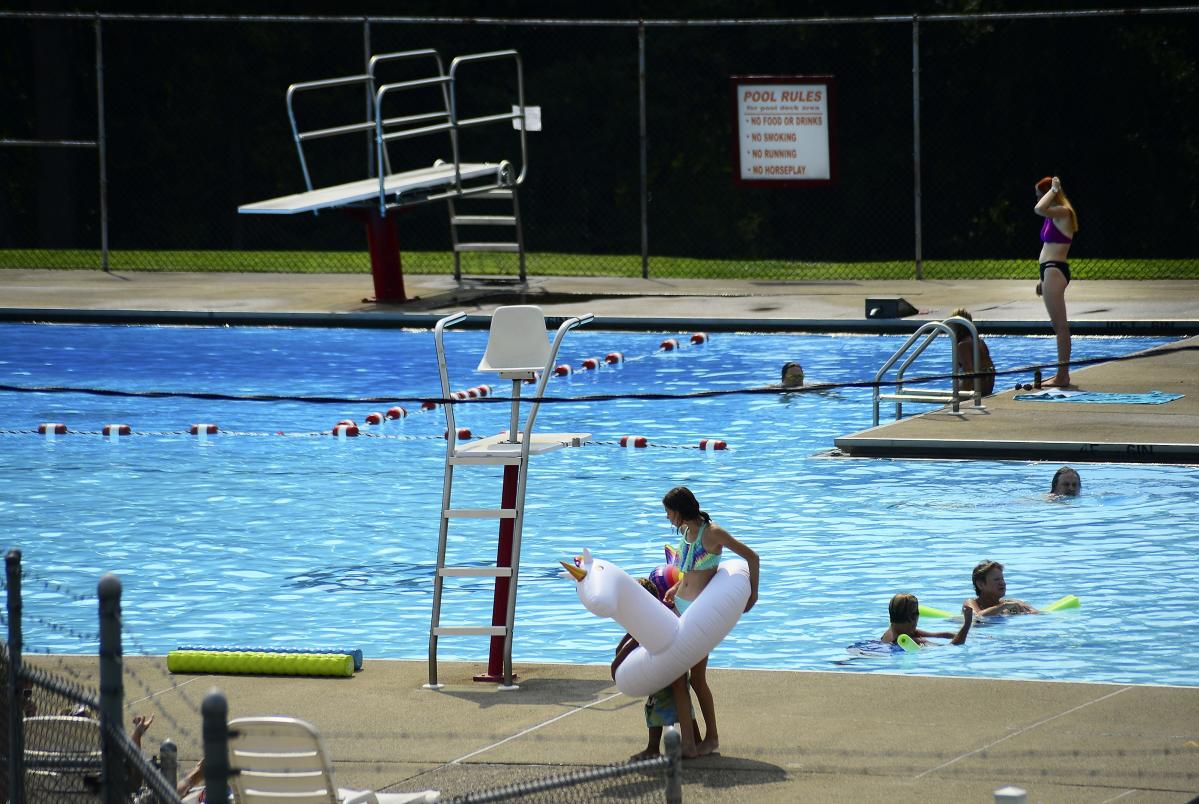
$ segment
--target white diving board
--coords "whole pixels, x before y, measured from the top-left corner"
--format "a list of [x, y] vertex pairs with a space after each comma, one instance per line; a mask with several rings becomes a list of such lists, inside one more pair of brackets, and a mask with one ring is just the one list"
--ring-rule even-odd
[[[394, 211], [413, 205], [444, 201], [448, 209], [455, 280], [461, 281], [462, 252], [510, 252], [518, 254], [519, 282], [525, 283], [525, 253], [517, 192], [527, 173], [526, 111], [521, 60], [515, 49], [456, 56], [447, 72], [439, 54], [432, 48], [373, 55], [364, 74], [291, 84], [287, 92], [287, 110], [306, 191], [239, 205], [240, 214], [285, 215], [341, 210], [362, 222], [366, 230], [377, 302], [406, 301]], [[307, 141], [336, 137], [360, 141], [365, 135], [371, 142], [366, 178], [315, 187], [305, 151]], [[300, 129], [295, 103], [297, 95], [312, 92], [358, 92], [364, 89], [370, 99], [366, 116], [339, 125]], [[472, 114], [466, 117], [456, 95], [461, 71], [480, 70], [475, 65], [498, 61], [508, 62], [513, 70], [512, 95], [494, 89], [480, 99], [471, 99]], [[399, 165], [401, 141], [429, 137], [445, 138], [429, 155], [448, 155], [431, 166], [407, 169]], [[498, 242], [463, 241], [461, 228], [475, 233], [481, 227], [511, 229], [511, 237]], [[389, 62], [395, 69], [407, 64], [406, 74], [415, 69], [419, 77], [387, 83], [378, 81], [378, 71]], [[465, 214], [455, 205], [498, 203], [510, 206], [512, 214]], [[481, 127], [492, 131], [480, 139], [472, 132]], [[493, 161], [471, 161], [496, 156], [497, 152], [509, 158]], [[510, 131], [514, 143], [495, 129]], [[405, 99], [401, 109], [393, 108], [399, 99]], [[495, 68], [488, 66], [489, 77], [495, 75]]]
[[[379, 179], [369, 178], [352, 182], [317, 189], [238, 206], [238, 212], [245, 214], [294, 214], [349, 206], [369, 201], [376, 203], [380, 195]], [[454, 164], [443, 163], [433, 166], [391, 175], [384, 178], [384, 196], [402, 196], [417, 190], [456, 186], [458, 179], [471, 180], [493, 175], [501, 182], [508, 163], [461, 163], [456, 172]]]

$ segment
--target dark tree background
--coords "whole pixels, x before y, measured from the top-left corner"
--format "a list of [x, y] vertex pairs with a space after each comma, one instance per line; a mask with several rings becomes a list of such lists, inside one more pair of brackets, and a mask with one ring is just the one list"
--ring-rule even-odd
[[[848, 13], [840, 2], [610, 2], [602, 6], [549, 2], [431, 2], [291, 3], [286, 14], [436, 17], [432, 22], [371, 21], [371, 52], [433, 47], [446, 56], [511, 47], [522, 53], [528, 103], [542, 106], [545, 129], [530, 135], [529, 179], [521, 197], [531, 251], [631, 254], [641, 249], [637, 27], [595, 20], [688, 20], [692, 24], [646, 25], [649, 223], [653, 255], [809, 261], [910, 259], [914, 252], [912, 22], [895, 19], [836, 24], [700, 25], [695, 20], [817, 18]], [[1032, 184], [1044, 174], [1060, 174], [1080, 211], [1082, 257], [1195, 259], [1199, 249], [1199, 12], [1061, 18], [924, 20], [919, 24], [923, 243], [925, 259], [1024, 258], [1035, 245]], [[361, 250], [361, 231], [336, 213], [288, 218], [237, 215], [238, 204], [304, 189], [283, 101], [292, 82], [359, 73], [364, 63], [362, 22], [109, 19], [102, 24], [111, 239], [113, 249]], [[734, 181], [730, 75], [834, 75], [837, 180], [832, 186], [791, 189], [740, 187]], [[91, 19], [0, 17], [0, 138], [93, 138], [96, 130], [95, 34]], [[0, 148], [0, 248], [95, 248], [98, 228], [95, 151], [83, 149]], [[852, 3], [853, 16], [1047, 10], [1040, 2]], [[311, 150], [317, 185], [366, 177], [366, 138]], [[414, 207], [400, 219], [406, 249], [443, 250], [449, 245], [444, 207]], [[507, 92], [508, 75], [484, 72], [462, 83], [463, 102], [482, 106]], [[38, 3], [38, 10], [158, 14], [145, 3]], [[172, 8], [172, 13], [254, 15], [280, 11], [261, 4], [212, 2]], [[364, 112], [360, 94], [343, 107], [314, 105], [311, 119], [341, 122]], [[426, 145], [402, 153], [403, 167], [417, 167], [440, 155]], [[589, 20], [578, 26], [529, 24], [544, 18]], [[1048, 10], [1097, 8], [1096, 4], [1069, 2]], [[491, 21], [452, 23], [444, 18], [481, 16]]]

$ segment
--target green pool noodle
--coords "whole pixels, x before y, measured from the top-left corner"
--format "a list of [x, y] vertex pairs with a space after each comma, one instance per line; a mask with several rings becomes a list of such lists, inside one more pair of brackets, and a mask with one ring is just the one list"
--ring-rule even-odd
[[900, 634], [897, 639], [897, 644], [907, 652], [915, 652], [920, 650], [921, 646], [917, 643], [907, 634]]
[[1067, 609], [1080, 608], [1080, 601], [1076, 596], [1071, 594], [1063, 597], [1047, 606], [1042, 610], [1045, 612], [1055, 612]]
[[930, 618], [950, 618], [955, 616], [953, 613], [927, 606], [923, 604], [919, 604], [919, 612], [920, 616]]
[[318, 654], [176, 650], [168, 653], [167, 660], [168, 671], [175, 673], [211, 673], [351, 677], [354, 671], [354, 658], [348, 654]]

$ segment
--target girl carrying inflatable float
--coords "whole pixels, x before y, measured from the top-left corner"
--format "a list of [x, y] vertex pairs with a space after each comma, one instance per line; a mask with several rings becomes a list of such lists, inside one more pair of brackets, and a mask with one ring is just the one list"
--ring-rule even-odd
[[[677, 605], [682, 615], [677, 617], [623, 570], [584, 551], [582, 567], [562, 564], [578, 582], [579, 601], [592, 613], [618, 621], [641, 645], [616, 670], [616, 686], [627, 695], [643, 696], [661, 690], [690, 669], [690, 680], [706, 724], [706, 734], [697, 749], [701, 755], [714, 752], [719, 744], [713, 696], [706, 680], [708, 654], [730, 631], [742, 612], [750, 610], [758, 598], [759, 555], [712, 522], [689, 489], [677, 486], [662, 498], [668, 519], [683, 537], [677, 552], [680, 577], [666, 592], [662, 602]], [[725, 546], [744, 560], [720, 561]]]

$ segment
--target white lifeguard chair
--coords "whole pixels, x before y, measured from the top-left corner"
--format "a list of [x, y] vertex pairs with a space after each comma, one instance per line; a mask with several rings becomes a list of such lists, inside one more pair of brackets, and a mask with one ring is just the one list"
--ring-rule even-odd
[[[530, 457], [581, 444], [590, 433], [533, 433], [533, 427], [548, 379], [552, 375], [558, 350], [567, 332], [594, 320], [591, 314], [568, 318], [559, 325], [552, 343], [548, 340], [545, 317], [539, 306], [523, 305], [499, 307], [493, 312], [487, 346], [477, 370], [495, 372], [512, 383], [509, 429], [476, 441], [458, 443], [454, 403], [443, 403], [447, 427], [447, 444], [429, 642], [429, 680], [425, 688], [440, 689], [437, 677], [437, 643], [441, 636], [486, 635], [491, 637], [488, 670], [474, 680], [500, 682], [502, 689], [515, 689], [511, 658], [521, 540], [524, 521], [524, 502]], [[447, 626], [440, 624], [444, 579], [491, 577], [496, 578], [491, 625]], [[462, 518], [496, 518], [500, 522], [495, 566], [446, 566], [447, 539], [451, 520]], [[455, 466], [504, 466], [501, 505], [496, 508], [454, 508], [451, 503]], [[445, 329], [467, 319], [461, 311], [437, 321], [434, 333], [443, 400], [451, 398], [443, 335]], [[537, 380], [527, 413], [521, 420], [521, 388], [526, 382]]]

